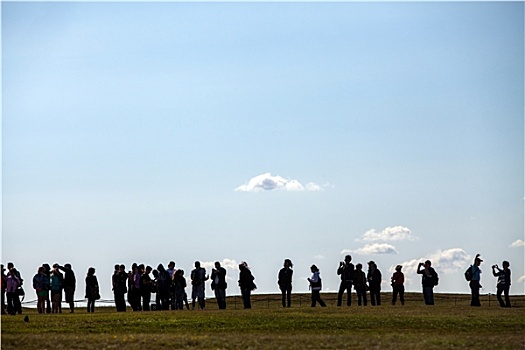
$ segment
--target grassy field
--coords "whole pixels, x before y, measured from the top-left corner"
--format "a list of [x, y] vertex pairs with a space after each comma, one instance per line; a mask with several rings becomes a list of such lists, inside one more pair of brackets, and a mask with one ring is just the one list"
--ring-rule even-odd
[[[309, 295], [294, 295], [293, 307], [288, 309], [279, 308], [279, 296], [254, 296], [254, 308], [250, 310], [240, 310], [240, 299], [228, 299], [228, 310], [216, 310], [213, 300], [209, 300], [206, 311], [169, 311], [116, 313], [112, 307], [98, 307], [94, 314], [88, 314], [81, 308], [74, 313], [40, 315], [33, 309], [26, 309], [23, 315], [11, 316], [2, 316], [2, 349], [148, 349], [171, 348], [228, 349], [413, 349], [471, 348], [482, 349], [525, 349], [525, 302], [523, 297], [514, 299], [515, 308], [503, 309], [498, 306], [493, 295], [490, 307], [487, 300], [482, 300], [483, 308], [469, 308], [467, 296], [447, 295], [438, 295], [435, 306], [424, 306], [419, 295], [408, 295], [406, 305], [389, 305], [389, 295], [384, 295], [382, 307], [361, 307], [355, 306], [338, 308], [334, 306], [335, 296], [324, 294], [323, 298], [330, 304], [327, 308], [312, 308], [308, 306]], [[27, 323], [23, 322], [24, 315], [28, 315], [31, 320]]]

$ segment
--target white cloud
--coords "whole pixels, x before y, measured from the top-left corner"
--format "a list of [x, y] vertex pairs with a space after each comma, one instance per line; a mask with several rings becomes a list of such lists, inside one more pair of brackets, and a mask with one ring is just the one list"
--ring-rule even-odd
[[320, 259], [318, 260], [325, 259], [325, 256], [324, 256], [320, 254], [313, 257], [316, 259]]
[[519, 277], [517, 281], [518, 283], [522, 283], [525, 282], [525, 275], [524, 275], [520, 277]]
[[384, 243], [381, 244], [377, 243], [367, 244], [363, 247], [356, 250], [343, 249], [340, 254], [354, 253], [352, 254], [363, 255], [387, 254], [398, 254], [394, 246]]
[[[416, 270], [419, 263], [427, 260], [431, 261], [432, 265], [438, 273], [452, 273], [459, 270], [465, 269], [471, 262], [471, 258], [462, 248], [452, 248], [444, 251], [439, 250], [427, 256], [415, 259], [401, 263], [403, 270], [411, 273]], [[391, 266], [390, 270], [393, 271], [396, 265]]]
[[[235, 259], [231, 259], [226, 258], [221, 261], [218, 262], [220, 262], [222, 267], [223, 267], [227, 270], [238, 270], [238, 264]], [[206, 262], [201, 262], [201, 267], [206, 268], [207, 272], [211, 272], [211, 268], [215, 268], [215, 261], [204, 261]]]
[[515, 248], [519, 247], [523, 247], [525, 246], [525, 242], [523, 240], [519, 239], [517, 240], [510, 245], [510, 247]]
[[369, 230], [363, 234], [362, 241], [391, 241], [410, 240], [412, 241], [417, 239], [417, 237], [413, 236], [411, 230], [406, 227], [400, 226], [396, 226], [392, 227], [388, 227], [379, 232], [374, 229]]
[[286, 179], [280, 176], [272, 176], [271, 173], [266, 173], [254, 177], [249, 180], [247, 184], [242, 185], [236, 188], [235, 191], [248, 192], [256, 192], [277, 190], [294, 191], [319, 191], [323, 190], [323, 187], [312, 182], [310, 182], [305, 185], [301, 184], [298, 180], [292, 179]]

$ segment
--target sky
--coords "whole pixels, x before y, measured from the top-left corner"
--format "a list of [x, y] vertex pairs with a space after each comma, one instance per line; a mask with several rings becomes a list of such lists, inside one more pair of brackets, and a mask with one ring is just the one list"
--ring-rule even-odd
[[512, 272], [511, 294], [524, 294], [524, 2], [338, 3], [118, 3], [2, 2], [2, 263], [13, 261], [28, 282], [42, 263], [71, 263], [78, 279], [76, 299], [82, 299], [87, 268], [95, 266], [103, 299], [112, 299], [110, 280], [114, 264], [143, 263], [154, 267], [172, 260], [189, 275], [195, 260], [201, 261], [210, 273], [213, 261], [220, 261], [228, 269], [228, 295], [237, 294], [238, 264], [246, 260], [254, 275], [258, 293], [278, 293], [277, 274], [286, 257], [294, 262], [293, 292], [307, 292], [311, 263], [320, 267], [324, 291], [338, 290], [337, 266], [350, 253], [354, 264], [375, 261], [383, 275], [383, 290], [387, 291], [395, 265], [402, 264], [408, 291], [421, 291], [420, 278], [415, 273], [418, 262], [430, 259], [441, 279], [434, 292], [470, 293], [463, 274], [478, 252], [483, 257], [482, 293], [495, 293], [496, 281], [489, 268], [508, 259]]

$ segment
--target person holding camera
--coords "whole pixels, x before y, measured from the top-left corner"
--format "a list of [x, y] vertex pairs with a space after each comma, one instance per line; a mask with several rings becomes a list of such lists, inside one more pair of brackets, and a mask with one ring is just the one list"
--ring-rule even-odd
[[354, 266], [351, 262], [352, 258], [350, 255], [346, 255], [344, 261], [340, 262], [339, 268], [337, 270], [337, 274], [340, 275], [341, 280], [339, 289], [338, 294], [337, 306], [341, 307], [343, 295], [346, 289], [347, 295], [347, 306], [351, 306], [351, 291], [353, 283], [354, 271]]
[[[511, 307], [509, 293], [511, 282], [511, 273], [510, 268], [509, 270], [510, 265], [508, 261], [503, 261], [502, 266], [503, 264], [503, 270], [499, 268], [497, 264], [492, 266], [493, 276], [498, 277], [497, 284], [497, 298], [501, 307]], [[501, 293], [504, 293], [505, 303], [501, 297]]]
[[[418, 264], [417, 273], [422, 275], [422, 284], [424, 300], [426, 305], [434, 305], [433, 289], [436, 284], [437, 286], [438, 277], [437, 273], [431, 266], [431, 260], [427, 260], [423, 263], [421, 262]], [[420, 268], [425, 267], [422, 269]]]
[[210, 278], [207, 274], [205, 269], [201, 267], [200, 261], [196, 261], [194, 265], [195, 269], [191, 271], [190, 277], [192, 282], [192, 309], [194, 309], [196, 301], [198, 300], [198, 303], [201, 310], [205, 310], [205, 282]]

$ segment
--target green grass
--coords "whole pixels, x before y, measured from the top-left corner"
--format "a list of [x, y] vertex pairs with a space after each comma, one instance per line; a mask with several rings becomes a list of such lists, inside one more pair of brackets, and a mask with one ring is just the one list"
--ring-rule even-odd
[[[206, 311], [169, 311], [116, 313], [113, 308], [98, 308], [94, 314], [89, 314], [79, 308], [75, 314], [63, 314], [39, 315], [33, 308], [18, 316], [2, 316], [2, 349], [154, 349], [163, 348], [240, 349], [392, 349], [400, 348], [411, 349], [473, 348], [482, 349], [525, 349], [525, 306], [522, 298], [514, 300], [517, 307], [509, 309], [500, 309], [493, 300], [490, 307], [485, 299], [483, 308], [470, 308], [464, 296], [445, 295], [437, 296], [437, 305], [430, 307], [423, 305], [420, 295], [408, 295], [406, 306], [388, 304], [388, 295], [383, 298], [383, 305], [378, 307], [360, 307], [356, 306], [338, 308], [333, 305], [335, 295], [322, 295], [330, 306], [326, 308], [310, 308], [307, 302], [309, 295], [295, 295], [292, 309], [279, 308], [279, 296], [254, 296], [254, 309], [241, 311], [239, 300], [229, 299], [228, 310], [216, 310], [213, 300], [209, 300]], [[31, 320], [25, 324], [22, 317], [27, 314]]]

